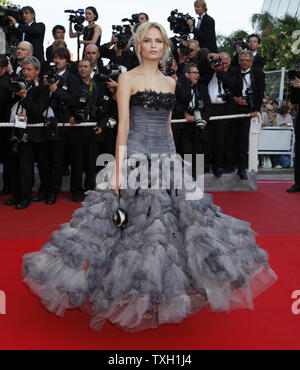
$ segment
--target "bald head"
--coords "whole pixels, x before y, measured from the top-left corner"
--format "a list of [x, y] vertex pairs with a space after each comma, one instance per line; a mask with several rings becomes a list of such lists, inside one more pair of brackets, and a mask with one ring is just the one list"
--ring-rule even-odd
[[100, 53], [98, 48], [95, 44], [91, 44], [87, 46], [85, 50], [85, 58], [89, 59], [92, 65], [92, 67], [95, 67], [97, 64], [98, 60], [100, 57]]
[[33, 55], [33, 47], [31, 43], [26, 41], [22, 41], [18, 46], [17, 49], [16, 56], [19, 61], [21, 61], [24, 59]]

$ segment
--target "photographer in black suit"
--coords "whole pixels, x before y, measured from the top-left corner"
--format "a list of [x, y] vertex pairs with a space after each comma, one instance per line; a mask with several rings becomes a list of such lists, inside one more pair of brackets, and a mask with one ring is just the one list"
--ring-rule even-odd
[[247, 180], [248, 157], [249, 137], [251, 118], [255, 117], [260, 112], [264, 97], [265, 83], [265, 75], [261, 70], [253, 68], [253, 63], [254, 57], [252, 52], [248, 50], [244, 50], [239, 54], [240, 67], [238, 71], [238, 82], [237, 89], [235, 93], [235, 98], [236, 114], [251, 114], [250, 118], [234, 119], [231, 124], [230, 136], [228, 138], [227, 157], [229, 164], [233, 171], [236, 164], [238, 165], [238, 174], [242, 180]]
[[[184, 74], [179, 76], [179, 81], [176, 88], [176, 102], [173, 114], [173, 119], [186, 119], [187, 122], [172, 125], [172, 130], [174, 135], [174, 139], [177, 152], [183, 157], [186, 154], [192, 154], [193, 158], [193, 165], [192, 174], [196, 179], [196, 171], [195, 154], [206, 154], [207, 142], [207, 130], [206, 126], [210, 115], [210, 101], [206, 85], [198, 83], [200, 76], [198, 68], [196, 64], [186, 64], [183, 71]], [[195, 111], [200, 111], [201, 117], [205, 121], [196, 126], [195, 119]]]
[[[294, 166], [295, 170], [295, 183], [292, 187], [287, 190], [288, 193], [291, 193], [300, 192], [300, 111], [298, 111], [296, 122], [295, 132], [296, 136], [295, 151], [295, 164]], [[300, 104], [300, 79], [296, 77], [294, 81], [292, 90], [291, 99], [292, 104]]]
[[[0, 108], [0, 122], [8, 122], [10, 117], [10, 113], [12, 102], [12, 94], [9, 89], [10, 81], [10, 77], [8, 73], [8, 59], [6, 55], [0, 55]], [[0, 128], [0, 160], [3, 164], [3, 187], [2, 194], [4, 195], [9, 193], [9, 167], [8, 144], [11, 132], [11, 128]]]
[[207, 6], [205, 0], [196, 0], [194, 3], [195, 11], [197, 15], [196, 24], [191, 20], [187, 20], [195, 39], [199, 42], [200, 48], [207, 48], [212, 53], [217, 53], [218, 51], [216, 40], [215, 23], [214, 19], [207, 14]]
[[44, 54], [44, 49], [43, 45], [45, 32], [45, 25], [42, 23], [37, 23], [35, 18], [37, 17], [33, 8], [29, 6], [26, 6], [21, 9], [22, 13], [22, 17], [24, 24], [18, 24], [15, 18], [10, 16], [8, 17], [12, 25], [16, 27], [18, 32], [17, 31], [19, 41], [28, 41], [33, 45], [34, 53], [33, 55], [42, 63], [45, 61]]
[[[212, 116], [224, 116], [232, 114], [234, 110], [233, 94], [237, 86], [237, 77], [233, 71], [229, 71], [227, 64], [222, 61], [227, 58], [222, 59], [221, 55], [212, 53], [208, 55], [209, 59], [210, 71], [204, 78], [204, 79], [208, 85], [208, 90], [212, 105]], [[229, 124], [229, 119], [224, 120], [210, 121], [208, 124], [209, 148], [209, 162], [212, 164], [214, 176], [221, 177], [223, 173], [223, 166], [225, 159], [225, 150], [226, 140]]]
[[[66, 31], [64, 27], [60, 25], [56, 25], [52, 30], [52, 34], [54, 39], [54, 42], [60, 40], [64, 41], [65, 39], [65, 33]], [[46, 50], [46, 60], [48, 61], [52, 61], [53, 59], [53, 44], [49, 46]]]
[[[16, 205], [16, 209], [24, 209], [29, 207], [31, 203], [32, 188], [33, 182], [33, 171], [35, 156], [36, 154], [40, 178], [42, 188], [47, 189], [48, 177], [48, 167], [46, 137], [46, 130], [44, 127], [38, 128], [19, 128], [14, 129], [13, 139], [17, 147], [18, 153], [18, 169], [15, 177], [13, 193], [14, 198], [6, 202], [6, 205]], [[42, 85], [38, 79], [41, 67], [39, 61], [34, 57], [28, 57], [22, 61], [22, 72], [25, 81], [22, 86], [18, 83], [12, 83], [17, 85], [22, 89], [16, 92], [16, 85], [14, 88], [16, 101], [11, 111], [11, 122], [15, 122], [15, 124], [19, 126], [27, 121], [28, 124], [40, 123], [44, 121], [43, 113], [47, 108], [49, 104], [49, 92], [47, 88]]]
[[[50, 107], [52, 111], [48, 110], [48, 117], [54, 116], [55, 121], [61, 123], [68, 123], [71, 116], [78, 103], [78, 99], [80, 86], [80, 82], [78, 78], [74, 76], [67, 70], [70, 62], [70, 54], [68, 49], [63, 48], [59, 48], [54, 51], [55, 75], [49, 79], [49, 75], [44, 75], [44, 83], [49, 89], [51, 94], [50, 101]], [[49, 176], [48, 187], [47, 192], [41, 191], [32, 201], [40, 201], [46, 199], [46, 204], [51, 205], [56, 203], [57, 195], [61, 190], [63, 171], [64, 151], [69, 139], [69, 129], [61, 128], [56, 128], [54, 137], [48, 137]]]

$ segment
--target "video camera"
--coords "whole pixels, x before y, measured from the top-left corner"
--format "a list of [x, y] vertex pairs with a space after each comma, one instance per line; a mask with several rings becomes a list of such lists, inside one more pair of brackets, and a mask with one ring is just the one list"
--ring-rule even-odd
[[132, 35], [132, 31], [131, 30], [130, 25], [122, 25], [124, 26], [118, 25], [114, 25], [112, 26], [113, 34], [116, 38], [117, 37], [118, 40], [117, 45], [118, 49], [122, 50], [125, 49], [126, 46]]
[[10, 16], [16, 19], [17, 23], [21, 24], [23, 23], [22, 16], [22, 10], [16, 7], [11, 7], [9, 6], [5, 8], [5, 7], [0, 6], [0, 26], [3, 30], [5, 34], [6, 42], [7, 48], [6, 46], [7, 56], [15, 58], [15, 55], [18, 43], [17, 36], [16, 27], [12, 26], [8, 17]]
[[66, 10], [63, 12], [67, 13], [76, 14], [74, 15], [70, 15], [69, 20], [69, 22], [73, 23], [75, 31], [76, 31], [80, 33], [84, 30], [83, 22], [84, 23], [86, 19], [85, 18], [83, 15], [84, 13], [84, 9], [78, 9], [77, 11], [73, 10]]
[[131, 19], [127, 18], [122, 19], [122, 22], [129, 22], [131, 25], [136, 26], [138, 23], [139, 25], [139, 14], [132, 14]]
[[179, 34], [181, 36], [187, 35], [191, 33], [190, 27], [187, 23], [187, 20], [191, 19], [195, 23], [195, 19], [188, 14], [179, 13], [177, 9], [176, 9], [172, 11], [171, 10], [171, 15], [167, 19], [170, 24], [170, 30], [174, 32], [175, 34]]
[[16, 7], [11, 7], [9, 6], [5, 8], [5, 7], [0, 6], [0, 13], [2, 13], [0, 16], [0, 27], [5, 28], [11, 27], [11, 25], [10, 21], [8, 17], [10, 16], [16, 19], [17, 23], [22, 23], [22, 10]]

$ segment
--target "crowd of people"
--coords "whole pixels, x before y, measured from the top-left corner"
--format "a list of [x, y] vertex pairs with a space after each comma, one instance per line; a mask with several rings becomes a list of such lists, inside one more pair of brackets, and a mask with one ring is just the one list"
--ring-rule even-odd
[[[131, 46], [131, 41], [139, 25], [150, 20], [146, 13], [136, 14], [136, 22], [114, 31], [108, 43], [101, 44], [102, 29], [97, 23], [98, 13], [94, 7], [85, 8], [85, 18], [89, 25], [77, 31], [73, 29], [74, 24], [70, 21], [69, 38], [84, 36], [80, 42], [84, 47], [82, 60], [73, 62], [65, 40], [66, 31], [64, 26], [56, 25], [53, 29], [54, 43], [47, 48], [44, 58], [44, 44], [45, 24], [36, 22], [36, 15], [33, 7], [27, 6], [21, 9], [22, 22], [8, 15], [11, 26], [15, 31], [18, 42], [15, 60], [0, 54], [0, 88], [1, 122], [11, 122], [15, 124], [15, 128], [1, 128], [1, 160], [3, 164], [4, 193], [14, 195], [4, 204], [21, 209], [28, 208], [32, 202], [44, 201], [49, 205], [54, 205], [62, 186], [62, 176], [70, 176], [70, 188], [73, 202], [81, 202], [85, 191], [95, 189], [97, 172], [96, 159], [102, 153], [114, 154], [118, 116], [116, 98], [119, 74], [139, 66], [139, 58]], [[249, 35], [246, 47], [237, 46], [237, 52], [232, 62], [228, 54], [217, 49], [214, 19], [207, 14], [207, 6], [205, 0], [195, 0], [196, 21], [185, 20], [189, 33], [188, 38], [181, 34], [170, 39], [170, 57], [166, 65], [161, 65], [161, 71], [176, 81], [176, 102], [173, 112], [173, 119], [185, 119], [186, 123], [172, 124], [177, 153], [182, 155], [191, 154], [193, 159], [193, 175], [196, 176], [194, 160], [197, 154], [205, 154], [205, 172], [212, 172], [218, 179], [225, 173], [236, 172], [242, 181], [247, 181], [249, 133], [251, 119], [262, 111], [265, 90], [264, 59], [259, 53], [260, 39], [258, 35]], [[225, 116], [232, 114], [249, 114], [245, 119], [208, 121], [211, 116]], [[38, 195], [32, 198], [35, 161], [37, 165], [40, 179], [40, 187]], [[276, 116], [277, 125], [287, 124], [284, 106]], [[83, 122], [97, 122], [96, 127], [76, 127]], [[33, 128], [25, 124], [45, 123], [43, 127]], [[69, 123], [72, 127], [60, 127], [57, 123]], [[109, 59], [109, 63], [104, 67], [103, 58]], [[264, 122], [270, 123], [270, 115], [268, 115]]]

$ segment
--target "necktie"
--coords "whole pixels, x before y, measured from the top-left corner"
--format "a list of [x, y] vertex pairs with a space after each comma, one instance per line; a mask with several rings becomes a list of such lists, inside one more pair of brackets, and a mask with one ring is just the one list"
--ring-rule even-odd
[[201, 25], [202, 21], [202, 17], [200, 15], [198, 18], [198, 22], [196, 28], [199, 29]]

